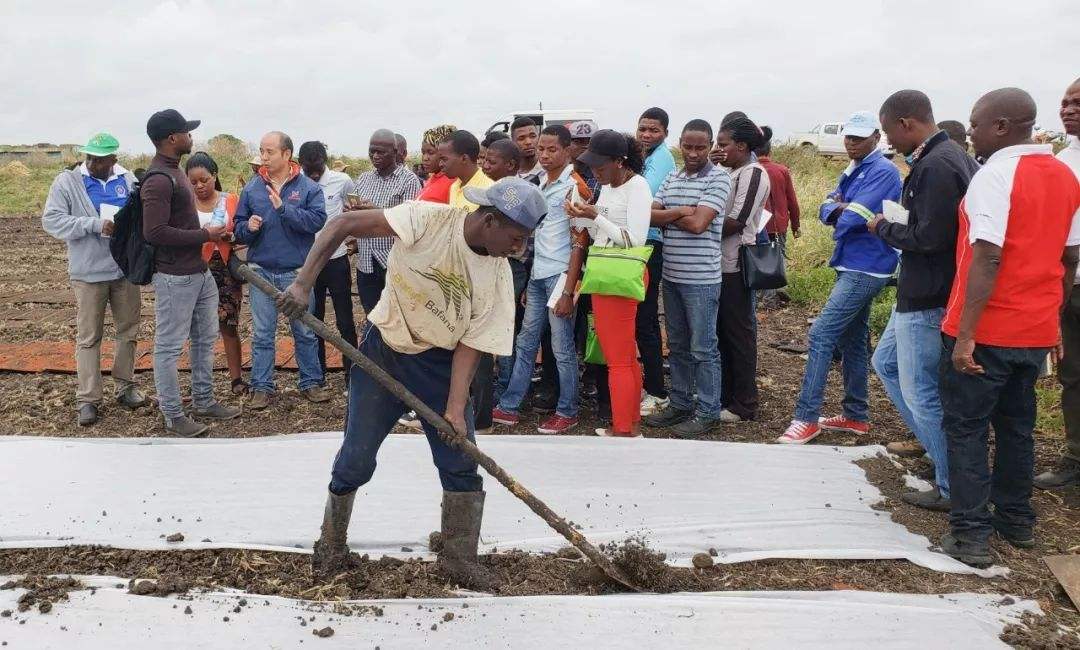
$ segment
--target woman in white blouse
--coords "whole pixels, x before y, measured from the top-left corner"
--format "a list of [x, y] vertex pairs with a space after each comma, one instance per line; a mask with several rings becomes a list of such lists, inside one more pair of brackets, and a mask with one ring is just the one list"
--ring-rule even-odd
[[[601, 130], [594, 134], [587, 150], [577, 160], [589, 165], [602, 187], [597, 204], [568, 203], [566, 209], [568, 216], [593, 220], [595, 224], [594, 243], [601, 246], [632, 247], [645, 245], [651, 214], [652, 195], [649, 185], [641, 174], [644, 162], [640, 146], [633, 137], [610, 130]], [[638, 302], [630, 298], [593, 294], [592, 301], [596, 331], [608, 368], [612, 416], [612, 428], [595, 430], [599, 436], [639, 437], [642, 371], [638, 361], [635, 336], [635, 324]], [[647, 268], [644, 272], [647, 284]]]

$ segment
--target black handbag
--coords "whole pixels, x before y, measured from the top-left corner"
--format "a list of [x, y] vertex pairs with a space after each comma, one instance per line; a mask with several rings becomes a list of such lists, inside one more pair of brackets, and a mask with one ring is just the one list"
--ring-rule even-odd
[[783, 244], [778, 241], [771, 240], [767, 243], [744, 245], [739, 250], [741, 268], [745, 286], [751, 290], [761, 290], [778, 289], [787, 286], [786, 273], [786, 256]]

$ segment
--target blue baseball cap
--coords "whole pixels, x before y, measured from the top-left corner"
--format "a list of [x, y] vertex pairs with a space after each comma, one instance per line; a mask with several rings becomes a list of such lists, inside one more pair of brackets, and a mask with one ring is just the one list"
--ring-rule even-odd
[[534, 230], [547, 213], [547, 203], [536, 186], [526, 180], [511, 176], [501, 179], [486, 189], [471, 187], [464, 188], [463, 194], [468, 201], [477, 205], [493, 207], [513, 221], [530, 231]]
[[877, 115], [869, 111], [857, 111], [850, 116], [843, 126], [843, 135], [863, 138], [870, 136], [881, 128]]

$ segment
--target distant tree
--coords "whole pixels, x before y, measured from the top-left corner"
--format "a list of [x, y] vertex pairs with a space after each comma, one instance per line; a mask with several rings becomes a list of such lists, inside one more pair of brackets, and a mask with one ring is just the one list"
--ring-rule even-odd
[[252, 149], [249, 145], [240, 139], [230, 134], [218, 134], [211, 138], [207, 143], [207, 151], [216, 159], [241, 160], [245, 160], [251, 156]]

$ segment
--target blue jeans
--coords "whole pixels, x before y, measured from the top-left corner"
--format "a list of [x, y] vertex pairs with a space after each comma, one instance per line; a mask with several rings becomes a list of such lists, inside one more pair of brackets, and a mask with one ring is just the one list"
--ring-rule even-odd
[[[329, 490], [339, 495], [351, 492], [370, 481], [376, 467], [376, 456], [382, 443], [406, 409], [406, 405], [355, 365], [351, 371], [344, 439], [334, 461]], [[377, 328], [366, 324], [361, 334], [360, 351], [436, 412], [443, 415], [448, 401], [453, 352], [438, 347], [416, 354], [401, 354], [386, 346]], [[482, 490], [482, 480], [477, 471], [477, 463], [464, 453], [444, 442], [434, 427], [425, 421], [421, 420], [444, 491], [469, 492]], [[473, 409], [471, 401], [464, 410], [468, 439], [475, 442]]]
[[177, 365], [185, 340], [190, 339], [191, 390], [195, 408], [208, 408], [216, 402], [213, 396], [213, 348], [219, 333], [217, 285], [211, 273], [206, 271], [200, 274], [182, 275], [155, 273], [152, 279], [155, 295], [154, 378], [160, 409], [168, 424], [183, 414]]
[[934, 465], [937, 485], [944, 497], [949, 495], [947, 444], [942, 426], [942, 409], [938, 381], [939, 365], [942, 347], [940, 326], [944, 313], [944, 307], [910, 312], [893, 312], [872, 358], [874, 370], [881, 380], [891, 400], [906, 424], [926, 450]]
[[[275, 389], [273, 374], [275, 359], [275, 345], [278, 311], [274, 299], [253, 287], [249, 295], [250, 308], [253, 324], [251, 390], [272, 393]], [[315, 333], [297, 319], [290, 322], [294, 343], [294, 355], [299, 371], [299, 390], [305, 390], [323, 384], [323, 375], [318, 354], [318, 341]], [[296, 270], [276, 272], [259, 267], [253, 267], [256, 272], [280, 291], [285, 289], [296, 279]], [[313, 303], [313, 292], [309, 299], [309, 305]]]
[[868, 393], [868, 354], [869, 320], [872, 301], [887, 284], [888, 279], [857, 272], [841, 271], [838, 276], [825, 306], [810, 329], [808, 344], [808, 358], [795, 413], [796, 420], [816, 423], [819, 418], [827, 379], [835, 348], [842, 354], [842, 372], [845, 395], [842, 403], [843, 413], [849, 419], [865, 422], [869, 420]]
[[521, 260], [509, 258], [508, 262], [512, 271], [515, 308], [515, 327], [514, 334], [515, 340], [514, 349], [510, 356], [500, 356], [496, 358], [497, 376], [494, 394], [494, 400], [498, 402], [509, 383], [513, 371], [516, 348], [516, 338], [520, 331], [525, 309], [520, 304], [520, 299], [527, 286], [529, 278], [529, 266]]
[[713, 419], [719, 418], [721, 410], [721, 370], [716, 323], [719, 306], [721, 284], [684, 284], [663, 280], [662, 287], [664, 300], [671, 380], [670, 398], [672, 407], [682, 410], [694, 409], [693, 394], [695, 384], [697, 391], [696, 415]]
[[557, 317], [547, 306], [548, 300], [560, 276], [556, 276], [529, 280], [526, 290], [526, 304], [523, 324], [516, 342], [514, 367], [508, 384], [499, 401], [499, 409], [511, 413], [517, 413], [530, 385], [534, 364], [545, 325], [550, 326], [552, 347], [558, 372], [559, 398], [556, 407], [557, 414], [567, 417], [576, 417], [578, 412], [578, 362], [574, 336], [574, 309], [568, 318]]
[[[951, 359], [956, 339], [943, 335], [943, 347], [939, 368], [939, 379], [943, 412], [943, 426], [947, 437], [952, 509], [949, 517], [952, 533], [958, 540], [985, 544], [994, 529], [1009, 537], [1030, 538], [1036, 519], [1031, 499], [1034, 468], [1034, 444], [1033, 431], [1036, 415], [1036, 383], [1049, 350], [1044, 348], [1010, 348], [976, 345], [973, 358], [984, 370], [984, 374], [968, 375], [954, 369]], [[989, 426], [994, 428], [995, 448], [993, 468], [989, 467]]]

